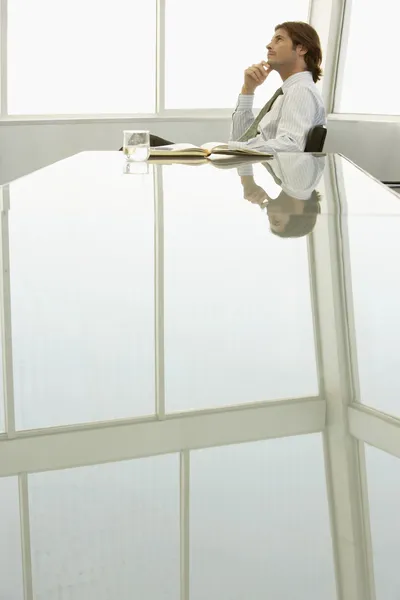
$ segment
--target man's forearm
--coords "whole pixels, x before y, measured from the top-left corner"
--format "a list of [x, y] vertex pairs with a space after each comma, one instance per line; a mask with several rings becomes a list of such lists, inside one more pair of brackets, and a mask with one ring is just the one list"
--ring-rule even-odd
[[252, 109], [253, 104], [254, 94], [248, 94], [242, 94], [239, 96], [238, 103], [232, 117], [230, 136], [229, 141], [238, 140], [240, 137], [254, 121], [254, 117]]

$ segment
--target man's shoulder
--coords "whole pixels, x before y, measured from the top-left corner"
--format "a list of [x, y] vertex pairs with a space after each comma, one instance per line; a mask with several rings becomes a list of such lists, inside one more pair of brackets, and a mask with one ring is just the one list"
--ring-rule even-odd
[[311, 80], [305, 79], [307, 80], [300, 80], [287, 88], [284, 92], [284, 94], [289, 95], [304, 91], [305, 94], [309, 94], [309, 93], [317, 95], [321, 95], [319, 90], [317, 86], [311, 78]]
[[319, 89], [316, 84], [312, 81], [301, 81], [301, 80], [293, 85], [289, 87], [284, 91], [284, 95], [288, 98], [297, 98], [301, 97], [303, 99], [311, 98], [319, 103], [323, 102], [321, 94]]

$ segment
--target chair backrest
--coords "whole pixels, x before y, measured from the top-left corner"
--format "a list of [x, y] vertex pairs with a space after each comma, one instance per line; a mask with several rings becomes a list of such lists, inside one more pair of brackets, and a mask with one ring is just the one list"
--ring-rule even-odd
[[322, 126], [315, 126], [309, 131], [304, 152], [322, 152], [323, 150], [325, 140], [327, 133], [326, 127]]

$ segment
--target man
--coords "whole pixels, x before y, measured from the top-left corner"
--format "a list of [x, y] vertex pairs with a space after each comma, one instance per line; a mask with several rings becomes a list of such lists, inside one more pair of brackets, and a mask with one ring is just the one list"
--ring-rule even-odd
[[[273, 38], [267, 46], [268, 53], [267, 62], [262, 61], [247, 68], [244, 73], [244, 82], [232, 120], [231, 132], [229, 144], [229, 148], [247, 147], [265, 152], [303, 152], [309, 130], [314, 126], [326, 124], [325, 110], [321, 96], [315, 84], [322, 76], [321, 68], [322, 54], [319, 37], [314, 28], [304, 22], [286, 22], [277, 26]], [[283, 83], [255, 120], [252, 110], [255, 90], [264, 83], [272, 70], [278, 71]]]
[[[287, 154], [278, 154], [274, 159], [261, 163], [269, 172], [276, 183], [282, 188], [278, 197], [274, 199], [270, 198], [266, 191], [254, 181], [253, 175], [250, 171], [240, 176], [243, 189], [244, 198], [266, 210], [270, 225], [271, 232], [281, 237], [299, 237], [309, 234], [315, 226], [320, 209], [321, 196], [316, 190], [325, 168], [325, 156], [307, 153]], [[244, 165], [248, 168], [253, 165]]]
[[[326, 124], [325, 110], [321, 96], [315, 84], [322, 76], [321, 64], [322, 54], [319, 37], [314, 28], [304, 22], [286, 22], [277, 26], [271, 42], [267, 45], [268, 61], [262, 61], [246, 69], [244, 73], [244, 82], [232, 120], [229, 148], [247, 147], [270, 153], [283, 152], [304, 152], [308, 132], [314, 126]], [[282, 78], [283, 84], [255, 119], [252, 110], [255, 90], [263, 84], [272, 70], [277, 71]], [[172, 142], [150, 134], [150, 146], [172, 144]]]

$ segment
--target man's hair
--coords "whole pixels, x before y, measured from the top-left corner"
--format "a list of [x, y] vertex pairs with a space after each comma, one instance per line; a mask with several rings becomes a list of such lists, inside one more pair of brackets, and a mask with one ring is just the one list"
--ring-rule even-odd
[[275, 31], [279, 29], [284, 29], [288, 34], [292, 41], [294, 46], [301, 45], [308, 50], [304, 57], [308, 69], [312, 74], [314, 82], [316, 82], [321, 78], [322, 74], [321, 64], [322, 60], [322, 53], [320, 39], [315, 29], [307, 23], [303, 22], [285, 22], [275, 27]]
[[301, 214], [291, 214], [288, 222], [284, 230], [280, 232], [275, 231], [271, 229], [271, 232], [275, 235], [285, 238], [292, 237], [301, 237], [309, 234], [315, 226], [318, 214], [320, 214], [320, 206], [321, 194], [314, 190], [309, 199], [304, 201], [304, 212]]

